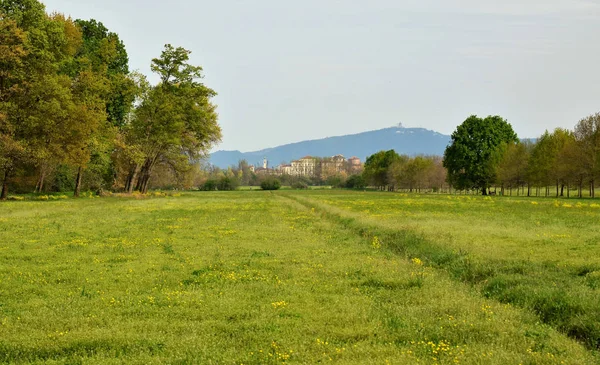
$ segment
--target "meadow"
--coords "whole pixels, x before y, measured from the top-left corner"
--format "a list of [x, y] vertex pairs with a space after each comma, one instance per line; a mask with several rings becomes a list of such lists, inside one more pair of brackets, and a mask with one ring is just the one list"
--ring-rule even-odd
[[599, 267], [596, 224], [600, 208], [591, 201], [438, 195], [434, 196], [334, 191], [243, 191], [185, 193], [177, 197], [154, 196], [142, 199], [120, 197], [10, 201], [0, 204], [0, 363], [30, 364], [122, 363], [219, 364], [336, 363], [345, 364], [598, 364], [597, 346]]

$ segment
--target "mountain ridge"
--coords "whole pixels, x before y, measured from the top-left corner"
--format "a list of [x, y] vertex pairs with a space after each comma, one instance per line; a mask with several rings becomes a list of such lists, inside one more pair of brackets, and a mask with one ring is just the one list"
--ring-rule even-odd
[[420, 154], [433, 155], [442, 155], [446, 147], [450, 142], [450, 136], [423, 128], [390, 127], [381, 129], [353, 134], [296, 142], [251, 152], [229, 151], [216, 151], [210, 155], [209, 163], [220, 168], [226, 168], [232, 165], [237, 165], [238, 161], [244, 159], [250, 164], [262, 165], [263, 158], [267, 158], [270, 168], [284, 162], [288, 163], [308, 155], [319, 157], [328, 157], [341, 154], [348, 158], [354, 156], [358, 157], [363, 161], [369, 156], [381, 150], [395, 149], [399, 154], [416, 155]]

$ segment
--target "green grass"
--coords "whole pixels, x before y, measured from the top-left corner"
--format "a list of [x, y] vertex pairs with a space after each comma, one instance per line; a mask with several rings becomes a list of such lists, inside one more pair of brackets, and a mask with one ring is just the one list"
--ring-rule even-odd
[[[443, 236], [443, 228], [427, 229], [435, 220], [425, 220], [422, 227], [397, 201], [414, 198], [412, 212], [425, 216], [447, 213], [428, 204], [446, 203], [446, 197], [416, 198], [389, 194], [324, 191], [288, 192], [245, 191], [188, 193], [180, 197], [66, 199], [62, 200], [7, 202], [0, 204], [0, 363], [159, 363], [248, 364], [280, 363], [403, 364], [595, 364], [597, 356], [552, 321], [540, 321], [540, 314], [522, 302], [499, 300], [498, 295], [481, 292], [485, 282], [464, 280], [438, 254], [471, 247], [458, 228], [446, 234], [454, 236], [451, 245], [434, 240]], [[557, 257], [553, 267], [544, 255], [519, 259], [563, 276], [586, 263], [582, 248], [580, 261]], [[496, 256], [473, 250], [478, 263]], [[540, 208], [524, 204], [511, 206], [513, 210]], [[512, 256], [498, 253], [509, 264]], [[470, 208], [467, 204], [459, 209], [465, 214]], [[591, 272], [578, 277], [583, 283]], [[487, 208], [477, 200], [473, 206]]]
[[405, 256], [418, 255], [432, 266], [446, 271], [456, 279], [474, 286], [484, 296], [525, 308], [537, 314], [543, 321], [595, 351], [600, 345], [600, 252], [597, 222], [600, 215], [600, 205], [591, 200], [567, 200], [495, 197], [449, 196], [424, 196], [400, 194], [338, 193], [299, 196], [305, 204], [318, 208], [340, 224], [361, 233], [377, 234], [383, 237], [389, 248]]

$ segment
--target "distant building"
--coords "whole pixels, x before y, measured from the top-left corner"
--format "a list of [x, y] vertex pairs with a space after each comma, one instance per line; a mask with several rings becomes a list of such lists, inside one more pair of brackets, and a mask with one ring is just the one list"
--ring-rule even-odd
[[277, 172], [282, 175], [292, 175], [292, 165], [290, 164], [283, 164], [279, 166], [276, 169]]
[[355, 157], [346, 160], [344, 156], [340, 154], [332, 157], [318, 158], [310, 156], [306, 156], [300, 159], [292, 161], [290, 164], [282, 164], [274, 168], [269, 168], [267, 158], [264, 158], [262, 167], [251, 166], [251, 171], [257, 174], [282, 175], [298, 176], [313, 177], [317, 176], [323, 178], [330, 176], [341, 174], [350, 174], [359, 173], [362, 169], [363, 165], [360, 159]]
[[330, 176], [339, 174], [346, 171], [346, 158], [342, 155], [337, 155], [330, 158], [326, 158], [322, 159], [320, 168], [322, 177]]
[[266, 157], [263, 159], [263, 163], [262, 167], [254, 167], [253, 172], [257, 174], [264, 175], [277, 175], [278, 171], [268, 168], [268, 161]]
[[360, 159], [360, 158], [354, 156], [353, 158], [348, 159], [348, 162], [349, 172], [354, 173], [362, 171], [363, 167], [362, 163]]
[[298, 160], [292, 161], [291, 166], [292, 166], [291, 171], [291, 175], [298, 176], [314, 176], [317, 164], [317, 159], [310, 156], [306, 156]]

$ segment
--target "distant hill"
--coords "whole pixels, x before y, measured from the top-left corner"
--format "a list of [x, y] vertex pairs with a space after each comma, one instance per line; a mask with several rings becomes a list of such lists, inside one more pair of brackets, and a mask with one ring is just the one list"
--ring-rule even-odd
[[450, 142], [450, 137], [436, 132], [421, 128], [410, 128], [393, 127], [356, 134], [299, 142], [253, 152], [243, 153], [239, 151], [218, 151], [211, 154], [209, 161], [213, 165], [223, 168], [233, 165], [237, 165], [238, 161], [245, 159], [248, 163], [261, 165], [264, 157], [268, 159], [270, 168], [285, 162], [289, 162], [305, 156], [328, 157], [341, 154], [348, 158], [356, 155], [364, 162], [367, 157], [381, 150], [388, 150], [393, 149], [400, 154], [415, 155], [421, 154], [434, 155], [443, 155], [444, 150]]

